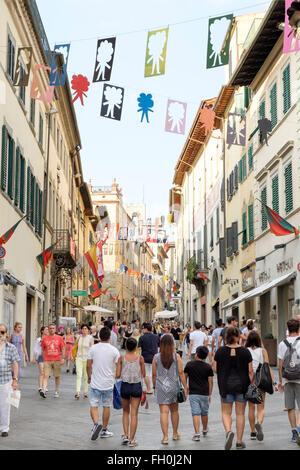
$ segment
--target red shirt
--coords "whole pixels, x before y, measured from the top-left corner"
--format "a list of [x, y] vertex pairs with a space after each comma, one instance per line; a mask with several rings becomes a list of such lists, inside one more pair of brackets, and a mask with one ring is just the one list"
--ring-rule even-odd
[[44, 361], [60, 361], [61, 359], [61, 349], [65, 348], [65, 343], [62, 337], [58, 335], [55, 334], [53, 337], [49, 336], [44, 336], [41, 343], [41, 346], [44, 351]]

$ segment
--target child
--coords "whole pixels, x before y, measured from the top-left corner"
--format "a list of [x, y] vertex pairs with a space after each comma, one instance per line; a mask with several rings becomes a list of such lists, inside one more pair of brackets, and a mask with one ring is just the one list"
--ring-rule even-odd
[[209, 403], [211, 402], [211, 398], [213, 386], [213, 371], [211, 366], [205, 362], [209, 352], [207, 346], [199, 346], [196, 350], [195, 359], [187, 363], [184, 370], [185, 376], [188, 381], [189, 391], [189, 396], [195, 433], [193, 437], [193, 441], [200, 441], [200, 415], [203, 428], [203, 436], [206, 436], [208, 431], [207, 424], [208, 426], [208, 417]]

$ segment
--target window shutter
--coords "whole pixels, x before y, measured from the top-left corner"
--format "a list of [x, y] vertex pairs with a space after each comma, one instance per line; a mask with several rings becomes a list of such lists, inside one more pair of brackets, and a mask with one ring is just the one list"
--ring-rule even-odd
[[247, 242], [247, 213], [245, 212], [243, 212], [242, 217], [242, 228], [243, 232], [242, 241], [242, 245], [245, 245]]
[[238, 188], [239, 179], [238, 174], [238, 165], [235, 165], [234, 172], [234, 189], [237, 190]]
[[278, 175], [276, 175], [272, 180], [272, 207], [274, 211], [278, 213], [279, 211], [279, 206], [278, 187]]
[[227, 238], [227, 256], [230, 257], [233, 255], [233, 242], [232, 231], [232, 227], [228, 227], [226, 230]]
[[210, 220], [210, 247], [213, 247], [214, 245], [214, 230], [213, 219], [213, 215]]
[[21, 155], [20, 160], [20, 206], [19, 206], [21, 211], [24, 213], [25, 211], [25, 160]]
[[1, 165], [1, 189], [5, 191], [6, 191], [7, 183], [7, 164], [8, 144], [8, 139], [6, 127], [4, 124], [2, 127], [2, 144]]
[[236, 253], [238, 250], [238, 223], [237, 221], [232, 223], [232, 247], [233, 253]]
[[[264, 119], [265, 117], [265, 101], [262, 101], [259, 106], [259, 119]], [[259, 143], [262, 143], [262, 135], [260, 131], [259, 136]]]
[[35, 183], [35, 194], [34, 211], [34, 219], [35, 231], [38, 232], [38, 223], [39, 205], [39, 190], [38, 185], [39, 184]]
[[230, 187], [229, 178], [227, 178], [227, 200], [231, 199], [230, 198]]
[[225, 206], [225, 189], [224, 178], [222, 179], [221, 190], [220, 198], [221, 204], [221, 210], [224, 210]]
[[253, 146], [251, 145], [248, 150], [248, 163], [249, 171], [253, 169]]
[[41, 190], [39, 190], [39, 207], [38, 224], [38, 232], [40, 237], [42, 237], [42, 220], [43, 202], [43, 194]]
[[242, 158], [242, 172], [243, 180], [247, 177], [247, 173], [246, 158], [246, 154], [244, 154]]
[[35, 214], [35, 178], [32, 173], [31, 175], [30, 192], [31, 196], [30, 201], [30, 207], [31, 211], [30, 216], [30, 222], [32, 226], [34, 226]]
[[292, 164], [291, 162], [286, 166], [284, 175], [285, 177], [285, 193], [286, 205], [285, 209], [287, 213], [291, 212], [293, 208], [293, 195], [292, 174]]
[[[261, 219], [261, 230], [264, 231], [267, 227], [267, 218], [265, 210], [263, 205], [262, 203], [261, 214], [262, 218]], [[267, 204], [267, 191], [266, 187], [262, 189], [261, 194], [261, 201], [265, 204]]]
[[241, 183], [243, 179], [242, 166], [242, 160], [239, 160], [239, 164], [238, 162], [239, 168], [239, 182]]
[[20, 177], [20, 149], [18, 146], [16, 150], [15, 170], [15, 190], [14, 201], [16, 206], [20, 205], [19, 204], [19, 197], [20, 183], [19, 185]]
[[220, 267], [226, 266], [226, 257], [225, 246], [225, 242], [224, 238], [220, 238], [219, 242], [220, 256]]
[[230, 174], [230, 195], [231, 197], [234, 193], [234, 175], [233, 170]]
[[13, 187], [14, 177], [13, 179], [14, 174], [14, 170], [15, 150], [15, 143], [13, 139], [9, 138], [9, 143], [8, 147], [9, 152], [8, 153], [8, 173], [7, 180], [8, 178], [7, 185], [7, 193], [12, 200], [13, 198]]
[[271, 113], [271, 116], [272, 128], [273, 130], [277, 123], [277, 84], [275, 83], [272, 88], [270, 94]]
[[216, 214], [216, 233], [217, 241], [219, 240], [220, 236], [220, 212], [219, 207], [217, 207]]
[[[27, 198], [26, 213], [28, 213], [30, 211], [31, 207], [31, 170], [29, 166], [27, 168]], [[27, 219], [29, 220], [30, 218], [30, 214]]]
[[290, 84], [290, 65], [289, 65], [284, 69], [283, 74], [283, 110], [284, 114], [290, 109], [291, 105], [291, 101]]
[[249, 236], [249, 240], [252, 240], [254, 237], [254, 220], [253, 204], [252, 204], [248, 206], [248, 218]]
[[246, 86], [244, 88], [244, 108], [247, 109], [249, 105], [250, 101], [250, 88]]

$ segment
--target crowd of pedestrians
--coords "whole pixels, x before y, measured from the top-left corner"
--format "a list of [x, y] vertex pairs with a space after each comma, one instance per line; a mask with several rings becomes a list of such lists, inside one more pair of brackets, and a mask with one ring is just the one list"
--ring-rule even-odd
[[[287, 337], [278, 346], [279, 383], [277, 384], [269, 364], [269, 357], [254, 321], [250, 319], [239, 327], [236, 317], [227, 317], [227, 326], [219, 318], [214, 326], [206, 326], [197, 321], [182, 328], [177, 321], [134, 323], [103, 321], [100, 326], [78, 325], [74, 328], [58, 329], [54, 323], [42, 328], [34, 349], [33, 362], [39, 365], [38, 390], [41, 397], [46, 400], [48, 392], [48, 380], [52, 374], [56, 380], [54, 398], [58, 398], [62, 367], [66, 363], [65, 373], [70, 373], [72, 360], [76, 374], [75, 399], [79, 400], [83, 388], [83, 399], [89, 399], [91, 417], [93, 424], [91, 439], [113, 437], [113, 432], [108, 428], [111, 410], [115, 398], [121, 400], [123, 432], [121, 443], [133, 447], [138, 445], [136, 438], [139, 408], [147, 401], [147, 395], [154, 394], [159, 407], [162, 436], [161, 443], [166, 446], [169, 442], [169, 414], [172, 427], [172, 440], [179, 440], [179, 404], [189, 398], [194, 433], [192, 437], [193, 441], [199, 441], [208, 434], [209, 408], [212, 400], [213, 376], [216, 375], [221, 404], [222, 420], [225, 432], [224, 449], [231, 449], [236, 431], [236, 449], [246, 448], [244, 435], [246, 408], [248, 403], [248, 418], [251, 432], [249, 438], [260, 441], [264, 439], [263, 424], [266, 395], [278, 390], [283, 393], [292, 434], [291, 440], [300, 445], [300, 316], [287, 322]], [[9, 434], [9, 404], [7, 398], [12, 389], [18, 389], [23, 355], [29, 360], [22, 331], [22, 323], [16, 323], [12, 334], [8, 335], [6, 325], [0, 325], [0, 433], [4, 437]], [[235, 413], [236, 430], [232, 430], [232, 417]], [[98, 413], [101, 404], [103, 408], [101, 420]]]

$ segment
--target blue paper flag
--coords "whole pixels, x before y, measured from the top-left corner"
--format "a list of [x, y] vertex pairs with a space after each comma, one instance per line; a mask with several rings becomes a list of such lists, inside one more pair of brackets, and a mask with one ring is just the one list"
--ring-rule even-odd
[[154, 104], [154, 102], [152, 98], [152, 94], [149, 94], [141, 93], [138, 98], [137, 100], [139, 104], [139, 108], [137, 112], [141, 112], [142, 111], [141, 121], [142, 123], [145, 116], [147, 120], [147, 123], [149, 123], [149, 118], [148, 113], [154, 111], [150, 108], [153, 108]]
[[[64, 86], [66, 81], [68, 60], [69, 56], [70, 44], [62, 44], [60, 45], [55, 45], [52, 57], [52, 62], [50, 74], [50, 86]], [[64, 65], [58, 65], [62, 62], [60, 56], [63, 56], [64, 61]]]

